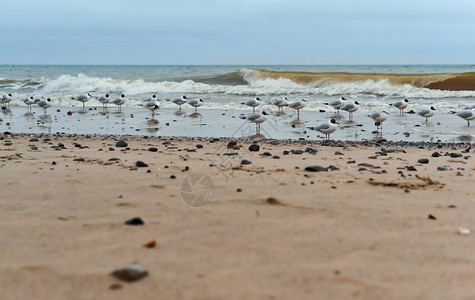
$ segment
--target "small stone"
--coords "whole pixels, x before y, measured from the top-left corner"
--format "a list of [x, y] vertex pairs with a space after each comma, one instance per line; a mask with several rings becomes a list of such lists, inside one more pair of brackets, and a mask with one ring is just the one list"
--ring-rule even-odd
[[171, 175], [170, 178], [171, 179], [176, 179], [176, 176], [175, 175]]
[[227, 148], [230, 149], [234, 148], [233, 147], [237, 145], [237, 142], [235, 141], [231, 141], [227, 144]]
[[148, 242], [143, 245], [143, 247], [148, 248], [154, 248], [156, 245], [156, 241], [154, 240], [152, 240]]
[[276, 155], [275, 155], [271, 158], [276, 159], [280, 159], [280, 156]]
[[248, 150], [254, 152], [256, 152], [260, 150], [260, 146], [257, 144], [253, 144], [249, 146]]
[[441, 155], [441, 154], [437, 152], [433, 152], [431, 156], [432, 157], [440, 157]]
[[38, 142], [39, 141], [38, 138], [32, 138], [28, 141], [31, 142]]
[[136, 167], [148, 167], [148, 164], [147, 164], [142, 161], [137, 161], [135, 164]]
[[123, 140], [119, 140], [116, 144], [115, 146], [118, 147], [127, 147], [128, 145], [128, 143], [127, 142]]
[[460, 153], [450, 153], [450, 157], [455, 158], [462, 157], [464, 156]]
[[73, 159], [73, 161], [83, 162], [86, 160], [83, 158], [75, 158], [77, 159]]
[[307, 166], [305, 169], [305, 171], [314, 172], [319, 172], [324, 171], [324, 172], [328, 171], [328, 169], [322, 166], [318, 165], [310, 165], [312, 166]]
[[413, 166], [407, 166], [406, 169], [408, 171], [417, 171], [417, 169]]
[[203, 148], [203, 145], [199, 144], [198, 145], [197, 143], [196, 148], [199, 149]]
[[458, 228], [458, 234], [463, 235], [467, 235], [471, 233], [471, 231], [469, 229], [465, 228]]
[[428, 219], [434, 220], [438, 220], [437, 219], [434, 215], [430, 214], [428, 215]]
[[236, 192], [242, 192], [242, 189], [241, 188], [237, 188]]
[[428, 164], [429, 162], [429, 160], [425, 158], [422, 158], [418, 160], [418, 163], [424, 164]]
[[129, 225], [133, 226], [144, 225], [144, 221], [139, 217], [135, 217], [135, 218], [130, 219], [125, 222], [125, 225]]
[[245, 159], [241, 161], [241, 165], [247, 165], [252, 164], [252, 162], [248, 160]]
[[449, 169], [446, 167], [439, 167], [438, 166], [437, 171], [446, 171]]
[[271, 156], [273, 155], [269, 152], [265, 152], [260, 155], [264, 156]]
[[293, 150], [292, 149], [291, 154], [294, 154], [299, 155], [305, 153], [301, 150]]
[[141, 279], [147, 276], [148, 274], [148, 270], [144, 267], [138, 264], [133, 264], [131, 265], [120, 269], [114, 270], [111, 274], [111, 275], [120, 280], [127, 282], [133, 282]]
[[448, 208], [456, 208], [456, 205], [449, 205]]
[[148, 151], [153, 152], [158, 152], [158, 148], [154, 147], [150, 147], [148, 150]]

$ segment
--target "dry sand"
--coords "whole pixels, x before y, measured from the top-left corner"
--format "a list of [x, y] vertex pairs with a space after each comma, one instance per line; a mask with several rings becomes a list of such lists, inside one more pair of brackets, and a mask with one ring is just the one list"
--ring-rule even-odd
[[[407, 298], [428, 299], [475, 298], [475, 222], [475, 202], [473, 144], [443, 145], [407, 146], [361, 143], [330, 143], [293, 141], [260, 141], [260, 152], [248, 152], [250, 140], [236, 140], [240, 150], [227, 149], [228, 140], [222, 139], [213, 143], [206, 139], [127, 137], [129, 149], [116, 147], [114, 140], [106, 136], [36, 136], [38, 141], [30, 141], [31, 136], [7, 135], [0, 142], [0, 238], [0, 299], [114, 299], [149, 298], [172, 299], [182, 298], [215, 299], [229, 298], [358, 299]], [[191, 173], [208, 174], [216, 188], [208, 204], [200, 208], [189, 207], [181, 198], [182, 183]], [[110, 275], [112, 270], [137, 262], [148, 269], [150, 275], [134, 283], [122, 282]], [[339, 170], [324, 172], [304, 171], [308, 165], [336, 166]], [[141, 226], [126, 226], [124, 221], [139, 216], [146, 223]], [[441, 153], [462, 153], [462, 157], [430, 157], [435, 150]], [[378, 153], [381, 148], [405, 150], [406, 153], [389, 151], [385, 157]], [[473, 233], [466, 235], [457, 234], [458, 227], [470, 229]], [[142, 244], [156, 239], [156, 248], [145, 248]], [[303, 154], [283, 154], [287, 150], [303, 150]], [[147, 163], [148, 167], [134, 167], [137, 160]], [[315, 154], [305, 152], [307, 146], [319, 151]], [[252, 164], [241, 166], [241, 159], [251, 160]], [[420, 158], [430, 159], [428, 164], [417, 163]], [[260, 155], [267, 151], [281, 158]], [[62, 142], [66, 149], [52, 149]], [[121, 159], [107, 165], [110, 158]], [[158, 152], [149, 151], [150, 146], [158, 148]], [[234, 156], [223, 155], [229, 152], [238, 152]], [[445, 165], [447, 171], [436, 171]], [[201, 191], [196, 185], [193, 193]]]

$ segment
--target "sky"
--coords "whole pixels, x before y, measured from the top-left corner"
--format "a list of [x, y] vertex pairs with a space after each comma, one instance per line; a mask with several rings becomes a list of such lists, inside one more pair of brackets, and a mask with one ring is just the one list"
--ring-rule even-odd
[[0, 64], [129, 64], [170, 65], [203, 64], [248, 65], [277, 64], [281, 65], [382, 64], [475, 64], [475, 0], [330, 0], [169, 0], [83, 0], [79, 1], [49, 0], [0, 0], [0, 40]]

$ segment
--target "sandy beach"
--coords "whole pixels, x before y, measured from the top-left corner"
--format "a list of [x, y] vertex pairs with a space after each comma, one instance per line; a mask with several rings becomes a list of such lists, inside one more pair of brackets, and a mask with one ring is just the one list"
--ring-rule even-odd
[[[260, 150], [251, 152], [252, 139], [140, 136], [25, 134], [7, 133], [0, 140], [0, 163], [2, 190], [0, 194], [1, 224], [0, 298], [5, 299], [123, 299], [132, 297], [172, 299], [265, 298], [333, 299], [338, 298], [373, 299], [390, 298], [445, 299], [449, 298], [468, 299], [475, 296], [474, 279], [474, 177], [473, 144], [452, 143], [328, 142], [301, 140], [256, 140]], [[136, 262], [148, 270], [148, 276], [131, 283], [122, 281], [111, 275], [113, 271]], [[206, 177], [212, 184], [205, 190], [195, 183], [190, 191], [186, 183], [195, 176]], [[137, 216], [145, 223], [140, 226], [128, 226], [123, 223]], [[206, 203], [189, 202], [190, 195], [205, 195]], [[123, 139], [127, 147], [118, 147], [116, 142]], [[153, 249], [143, 246], [156, 240]], [[461, 234], [460, 229], [469, 229], [471, 234]], [[322, 172], [306, 171], [309, 166]]]

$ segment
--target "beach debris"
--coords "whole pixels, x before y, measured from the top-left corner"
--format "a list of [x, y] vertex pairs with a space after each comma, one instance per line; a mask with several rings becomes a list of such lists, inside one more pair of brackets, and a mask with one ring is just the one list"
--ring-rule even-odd
[[127, 282], [133, 282], [141, 279], [147, 276], [148, 274], [148, 270], [144, 267], [138, 264], [133, 264], [123, 268], [114, 270], [111, 274], [111, 275], [120, 280]]
[[125, 222], [125, 225], [129, 225], [133, 226], [144, 225], [144, 221], [139, 217], [135, 217], [131, 219], [130, 219]]
[[237, 145], [237, 142], [235, 141], [231, 141], [227, 144], [227, 148], [230, 149]]
[[305, 168], [305, 171], [314, 172], [323, 172], [321, 171], [327, 172], [328, 170], [328, 168], [326, 168], [320, 165], [310, 165]]
[[469, 229], [465, 228], [458, 228], [457, 232], [459, 233], [457, 234], [463, 235], [467, 235], [471, 233], [471, 231]]
[[144, 244], [143, 245], [144, 248], [154, 248], [156, 245], [156, 240], [151, 240]]
[[146, 162], [140, 161], [136, 161], [135, 166], [138, 167], [148, 167], [148, 164], [144, 163]]
[[280, 201], [277, 200], [277, 199], [273, 197], [270, 197], [266, 199], [266, 203], [270, 205], [279, 205], [281, 204]]
[[124, 139], [123, 141], [122, 139], [118, 141], [115, 146], [118, 147], [127, 147], [128, 145], [128, 144]]
[[450, 205], [449, 204], [448, 208], [456, 208], [456, 205], [452, 205], [454, 204]]

